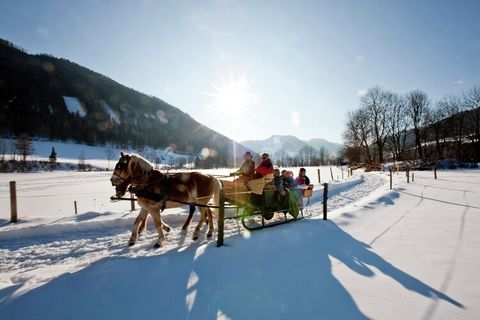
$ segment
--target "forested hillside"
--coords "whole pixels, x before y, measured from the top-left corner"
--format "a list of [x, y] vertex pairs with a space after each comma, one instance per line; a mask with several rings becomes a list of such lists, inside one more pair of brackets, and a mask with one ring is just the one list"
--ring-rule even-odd
[[91, 144], [100, 144], [111, 143], [121, 146], [141, 147], [146, 146], [171, 148], [176, 151], [199, 156], [198, 163], [203, 166], [222, 166], [230, 164], [233, 160], [233, 148], [241, 155], [246, 148], [201, 124], [182, 111], [158, 98], [146, 95], [124, 86], [104, 76], [65, 59], [61, 59], [46, 55], [31, 55], [7, 41], [0, 39], [0, 136], [17, 136], [24, 133], [34, 136], [63, 140], [72, 139], [77, 142]]

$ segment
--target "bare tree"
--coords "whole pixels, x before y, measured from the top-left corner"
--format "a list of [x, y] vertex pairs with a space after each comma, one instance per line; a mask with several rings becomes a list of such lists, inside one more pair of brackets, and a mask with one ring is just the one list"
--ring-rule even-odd
[[286, 162], [287, 154], [284, 149], [280, 149], [282, 150], [278, 150], [274, 153], [272, 158], [275, 159], [277, 166], [283, 167], [286, 166]]
[[106, 145], [105, 149], [104, 149], [106, 157], [107, 157], [107, 170], [110, 170], [110, 162], [115, 156], [115, 152], [111, 144], [107, 144], [109, 145]]
[[321, 146], [319, 150], [319, 160], [321, 165], [325, 165], [327, 160], [328, 154], [327, 150], [325, 146]]
[[425, 116], [427, 112], [427, 109], [430, 103], [427, 94], [420, 90], [416, 90], [409, 92], [406, 96], [407, 103], [406, 105], [411, 122], [412, 123], [415, 137], [415, 143], [416, 149], [420, 158], [424, 157], [421, 140], [422, 136], [421, 137], [422, 132], [421, 131]]
[[311, 166], [315, 159], [317, 151], [311, 146], [306, 145], [308, 146], [304, 146], [297, 152], [296, 157], [300, 161], [300, 165], [305, 166]]
[[79, 160], [78, 167], [79, 171], [84, 171], [86, 170], [86, 166], [85, 155], [83, 148], [80, 152], [79, 156]]
[[432, 123], [433, 137], [435, 141], [435, 151], [437, 159], [442, 157], [444, 149], [446, 148], [448, 138], [452, 135], [453, 130], [452, 123], [448, 118], [453, 116], [459, 109], [460, 103], [461, 105], [460, 99], [456, 96], [449, 95], [436, 102], [435, 107], [432, 111], [431, 120], [432, 118]]
[[369, 89], [365, 95], [361, 97], [360, 102], [361, 108], [365, 110], [366, 114], [370, 121], [371, 130], [375, 146], [378, 153], [378, 160], [380, 163], [384, 162], [384, 156], [383, 154], [385, 142], [387, 138], [388, 129], [387, 125], [387, 110], [388, 96], [386, 92], [379, 87], [374, 87]]
[[388, 129], [388, 133], [386, 142], [388, 149], [392, 154], [394, 161], [404, 160], [408, 127], [407, 115], [405, 106], [406, 102], [404, 98], [395, 93], [388, 92], [386, 95], [387, 102], [387, 114], [386, 118]]
[[362, 151], [363, 160], [367, 163], [372, 163], [372, 157], [370, 147], [373, 141], [369, 117], [368, 116], [364, 109], [360, 109], [348, 112], [347, 117], [347, 125], [343, 135], [346, 146], [354, 149], [358, 149]]
[[26, 134], [21, 134], [16, 141], [15, 145], [17, 152], [21, 158], [23, 163], [25, 163], [27, 158], [33, 154], [34, 150], [34, 148], [31, 141], [29, 136]]

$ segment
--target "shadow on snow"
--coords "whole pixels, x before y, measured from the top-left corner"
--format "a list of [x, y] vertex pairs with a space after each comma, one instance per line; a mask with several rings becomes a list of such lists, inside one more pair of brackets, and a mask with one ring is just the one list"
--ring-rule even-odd
[[[372, 277], [376, 269], [401, 284], [405, 289], [432, 299], [441, 299], [463, 309], [462, 304], [399, 269], [371, 250], [369, 246], [346, 233], [333, 222], [312, 219], [308, 221], [301, 221], [292, 226], [283, 226], [264, 232], [252, 233], [250, 239], [243, 239], [238, 235], [230, 238], [229, 247], [215, 248], [214, 244], [186, 247], [183, 251], [173, 250], [157, 257], [130, 259], [126, 258], [101, 260], [73, 274], [65, 275], [15, 298], [9, 288], [0, 291], [4, 300], [0, 307], [0, 311], [5, 318], [44, 319], [48, 318], [69, 319], [137, 318], [143, 316], [167, 319], [215, 319], [223, 315], [233, 319], [316, 319], [325, 318], [348, 319], [365, 319], [369, 318], [358, 307], [350, 294], [332, 274], [332, 264], [329, 257], [334, 257], [353, 271], [367, 277]], [[371, 287], [371, 294], [380, 294], [381, 288]]]

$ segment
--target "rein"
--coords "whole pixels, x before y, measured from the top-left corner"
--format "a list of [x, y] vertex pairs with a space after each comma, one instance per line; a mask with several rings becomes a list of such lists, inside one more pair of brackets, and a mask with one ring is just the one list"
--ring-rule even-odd
[[[195, 202], [193, 203], [180, 201], [169, 199], [167, 200], [169, 201], [186, 205], [189, 205], [199, 207], [214, 208], [218, 209], [221, 207], [219, 206], [218, 206], [199, 204]], [[110, 199], [112, 202], [121, 201], [136, 201], [139, 199], [135, 198], [133, 199], [125, 198], [120, 198], [115, 196], [111, 196]], [[237, 208], [234, 206], [225, 206], [225, 208]]]

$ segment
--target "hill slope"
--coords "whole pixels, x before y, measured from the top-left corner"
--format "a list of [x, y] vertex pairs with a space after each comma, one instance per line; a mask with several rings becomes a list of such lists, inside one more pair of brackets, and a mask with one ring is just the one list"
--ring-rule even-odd
[[146, 95], [124, 86], [104, 76], [65, 59], [60, 59], [47, 55], [30, 55], [7, 41], [0, 40], [0, 135], [8, 136], [26, 133], [30, 135], [63, 140], [68, 139], [91, 144], [103, 144], [107, 142], [135, 147], [147, 146], [156, 147], [170, 147], [174, 150], [194, 155], [201, 155], [198, 161], [207, 166], [227, 165], [233, 161], [234, 148], [241, 155], [246, 148], [201, 124], [177, 108], [155, 97]]

